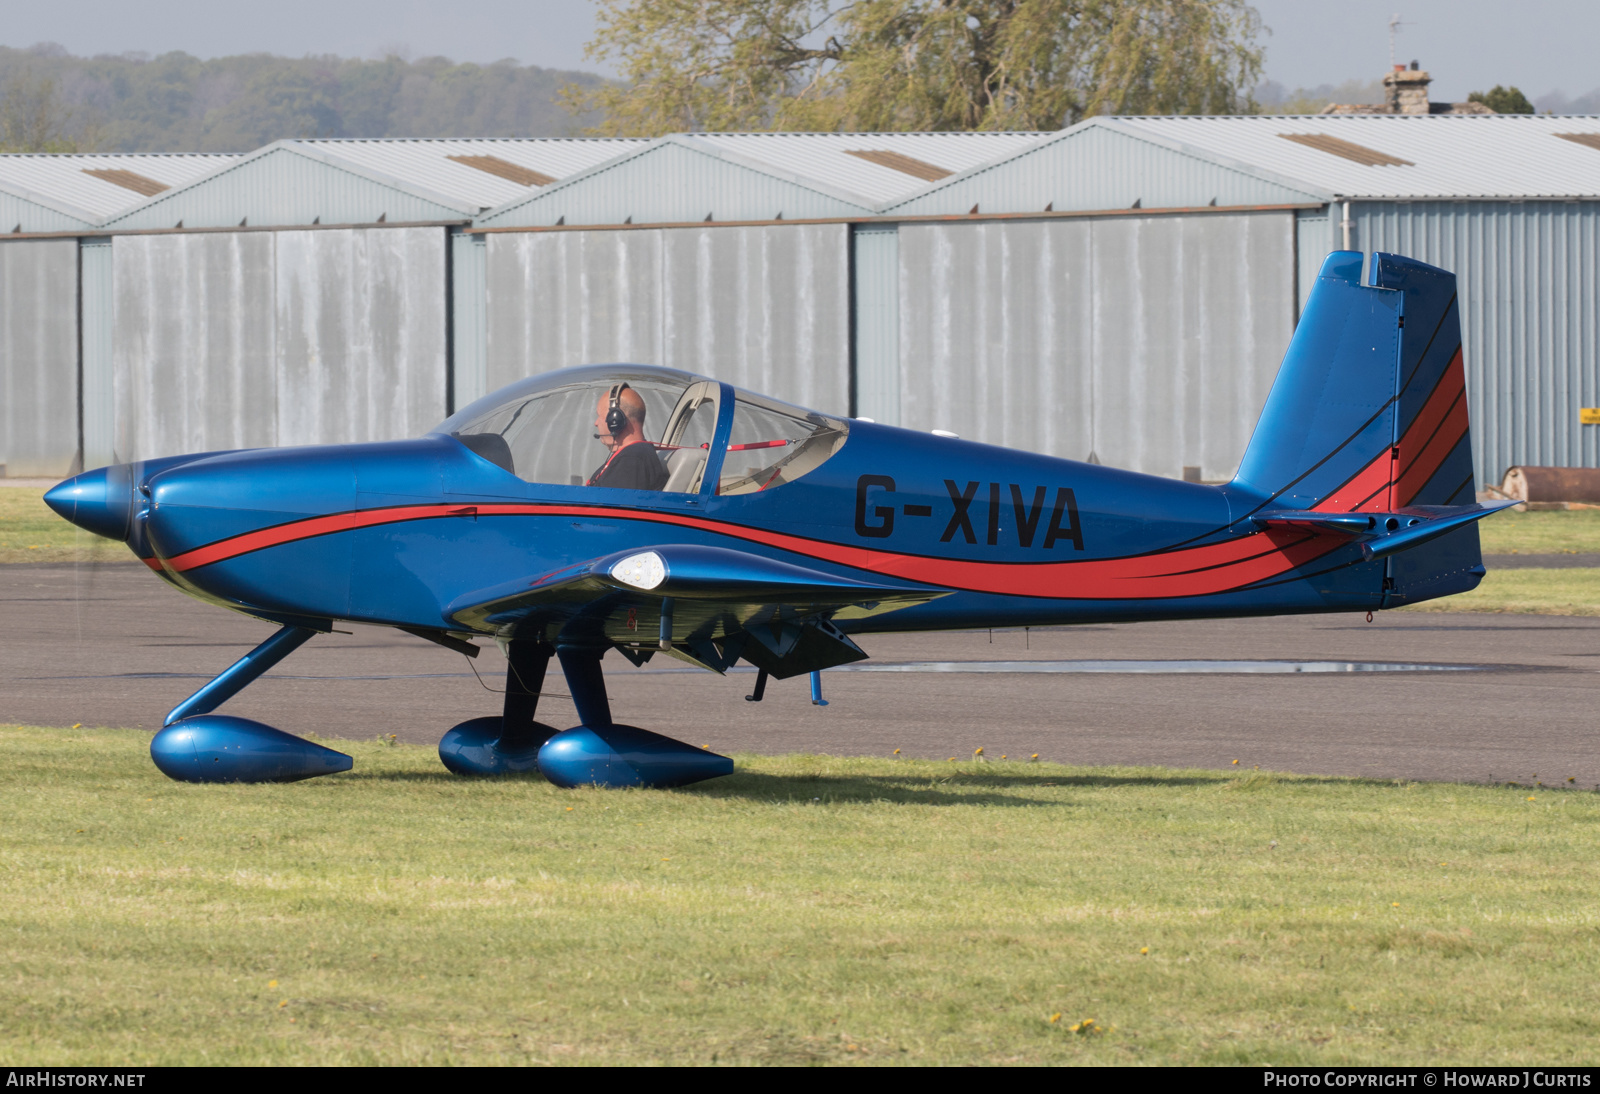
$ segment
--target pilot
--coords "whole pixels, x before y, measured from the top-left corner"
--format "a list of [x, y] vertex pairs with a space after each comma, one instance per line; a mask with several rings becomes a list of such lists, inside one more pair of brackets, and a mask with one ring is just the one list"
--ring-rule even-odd
[[594, 437], [611, 450], [605, 462], [589, 479], [586, 485], [630, 489], [659, 491], [666, 485], [669, 475], [654, 446], [646, 439], [643, 428], [646, 412], [644, 400], [624, 382], [613, 386], [597, 403]]

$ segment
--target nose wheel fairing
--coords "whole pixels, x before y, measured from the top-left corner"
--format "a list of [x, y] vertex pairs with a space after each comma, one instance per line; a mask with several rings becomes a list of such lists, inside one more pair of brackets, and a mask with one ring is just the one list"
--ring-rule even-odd
[[291, 782], [353, 769], [353, 759], [347, 755], [252, 720], [221, 715], [196, 715], [167, 725], [153, 738], [150, 749], [153, 762], [162, 773], [177, 781], [209, 783], [224, 782]]
[[214, 709], [285, 658], [317, 632], [307, 627], [284, 626], [176, 707], [166, 716], [163, 729], [151, 740], [151, 757], [157, 768], [174, 780], [193, 782], [288, 782], [352, 769], [352, 757], [252, 720], [211, 713]]

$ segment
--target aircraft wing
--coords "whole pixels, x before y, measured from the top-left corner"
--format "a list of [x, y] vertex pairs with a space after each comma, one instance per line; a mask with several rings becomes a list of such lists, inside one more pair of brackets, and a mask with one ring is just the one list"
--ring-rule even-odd
[[470, 593], [449, 604], [444, 614], [453, 626], [479, 631], [503, 631], [537, 623], [558, 624], [563, 631], [612, 642], [638, 662], [658, 648], [719, 673], [741, 656], [781, 678], [863, 658], [867, 655], [832, 625], [831, 620], [863, 618], [948, 596], [947, 590], [856, 581], [734, 550], [694, 545], [664, 545], [648, 549], [619, 552], [527, 580]]

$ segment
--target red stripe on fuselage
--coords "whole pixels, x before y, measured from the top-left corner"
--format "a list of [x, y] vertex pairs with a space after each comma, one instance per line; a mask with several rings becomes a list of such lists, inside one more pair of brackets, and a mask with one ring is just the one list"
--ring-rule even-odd
[[[1069, 599], [1144, 599], [1196, 596], [1224, 592], [1277, 576], [1328, 553], [1348, 540], [1341, 534], [1279, 529], [1191, 548], [1115, 559], [1028, 563], [997, 563], [918, 556], [816, 540], [683, 514], [594, 506], [524, 503], [479, 503], [475, 507], [478, 518], [501, 515], [606, 518], [642, 521], [693, 528], [764, 545], [898, 579], [974, 592]], [[372, 509], [315, 517], [249, 532], [166, 559], [165, 568], [179, 573], [268, 548], [329, 534], [414, 520], [448, 518], [461, 513], [461, 505], [423, 505]]]

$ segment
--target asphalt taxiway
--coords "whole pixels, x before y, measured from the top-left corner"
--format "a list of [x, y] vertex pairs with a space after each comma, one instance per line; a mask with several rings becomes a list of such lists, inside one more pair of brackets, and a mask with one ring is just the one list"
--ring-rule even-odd
[[[745, 701], [755, 676], [736, 673], [722, 679], [659, 656], [642, 670], [606, 659], [616, 718], [720, 751], [798, 752], [970, 759], [974, 752], [1075, 763], [1244, 768], [1387, 778], [1541, 782], [1591, 790], [1600, 785], [1600, 618], [1393, 612], [1343, 615], [863, 637], [873, 662], [824, 674], [827, 707], [812, 706], [805, 678], [771, 683], [763, 703]], [[166, 711], [270, 633], [268, 625], [191, 601], [134, 563], [0, 565], [0, 721], [52, 726], [81, 724], [155, 729]], [[475, 662], [481, 681], [463, 656], [397, 632], [356, 626], [354, 634], [321, 635], [222, 708], [296, 733], [355, 738], [394, 733], [402, 740], [430, 744], [458, 720], [498, 712], [503, 660], [490, 645]], [[558, 672], [550, 673], [540, 719], [565, 728], [573, 713]]]

